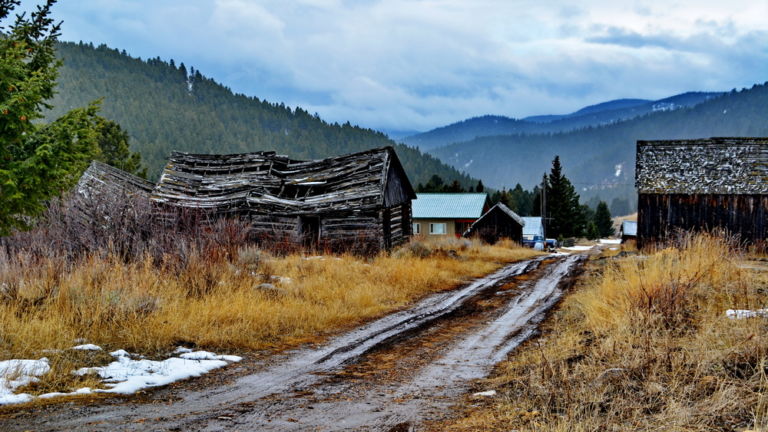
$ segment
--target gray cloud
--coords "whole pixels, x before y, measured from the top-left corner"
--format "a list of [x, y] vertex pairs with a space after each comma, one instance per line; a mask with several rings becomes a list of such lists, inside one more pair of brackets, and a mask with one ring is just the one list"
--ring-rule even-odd
[[736, 0], [726, 5], [714, 0], [676, 2], [646, 1], [627, 6], [603, 0], [540, 2], [532, 0], [375, 0], [361, 1], [339, 0], [80, 0], [56, 4], [56, 14], [65, 21], [63, 39], [105, 43], [138, 56], [171, 58], [197, 68], [236, 91], [305, 108], [331, 121], [347, 121], [372, 127], [427, 129], [471, 116], [491, 113], [514, 116], [571, 111], [585, 105], [619, 97], [657, 98], [689, 90], [722, 90], [764, 81], [768, 63], [768, 42], [761, 17], [768, 16], [768, 3]]

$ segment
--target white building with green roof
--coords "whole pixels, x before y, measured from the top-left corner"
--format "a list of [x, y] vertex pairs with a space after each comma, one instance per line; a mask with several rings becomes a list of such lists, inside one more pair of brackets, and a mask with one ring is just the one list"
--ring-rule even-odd
[[487, 194], [483, 193], [417, 193], [417, 199], [412, 202], [413, 235], [431, 236], [444, 235], [460, 236], [479, 218], [490, 209], [491, 203]]

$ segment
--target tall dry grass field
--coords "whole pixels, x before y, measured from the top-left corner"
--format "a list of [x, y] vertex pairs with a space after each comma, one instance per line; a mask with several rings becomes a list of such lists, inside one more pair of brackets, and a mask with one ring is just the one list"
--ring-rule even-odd
[[[12, 358], [40, 358], [48, 350], [69, 348], [80, 338], [108, 349], [123, 349], [147, 355], [167, 353], [180, 343], [227, 352], [287, 348], [304, 342], [321, 341], [325, 336], [402, 307], [429, 293], [453, 288], [470, 278], [489, 273], [505, 263], [531, 257], [535, 252], [508, 244], [490, 246], [464, 240], [447, 240], [433, 243], [414, 242], [392, 253], [366, 258], [349, 255], [335, 256], [275, 255], [250, 247], [224, 251], [214, 248], [186, 251], [183, 261], [173, 256], [161, 261], [151, 256], [135, 259], [102, 252], [69, 259], [19, 253], [0, 255], [0, 360]], [[67, 391], [70, 384], [65, 376], [83, 360], [62, 358], [41, 387], [46, 391]]]
[[592, 261], [589, 274], [566, 300], [546, 327], [544, 337], [531, 341], [498, 368], [498, 375], [480, 384], [484, 388], [497, 388], [502, 396], [480, 408], [467, 409], [466, 417], [449, 425], [438, 425], [439, 430], [600, 431], [727, 431], [765, 430], [768, 425], [768, 382], [766, 378], [768, 349], [768, 318], [728, 319], [725, 314], [726, 309], [759, 309], [768, 306], [768, 271], [743, 264], [745, 258], [724, 239], [708, 235], [683, 238], [677, 246], [655, 251], [647, 256], [632, 256], [601, 264], [607, 260]]

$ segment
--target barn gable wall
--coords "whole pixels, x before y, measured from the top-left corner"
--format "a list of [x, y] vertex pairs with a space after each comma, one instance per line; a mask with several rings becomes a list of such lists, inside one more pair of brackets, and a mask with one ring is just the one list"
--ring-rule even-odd
[[662, 240], [678, 230], [691, 231], [723, 229], [739, 237], [741, 241], [751, 243], [766, 239], [768, 228], [766, 224], [766, 215], [768, 215], [768, 195], [755, 194], [751, 195], [741, 194], [700, 194], [696, 195], [682, 194], [639, 194], [637, 235], [640, 246]]

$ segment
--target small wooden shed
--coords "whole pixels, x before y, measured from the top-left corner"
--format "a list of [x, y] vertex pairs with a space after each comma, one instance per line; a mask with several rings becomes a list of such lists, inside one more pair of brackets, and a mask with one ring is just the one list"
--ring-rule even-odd
[[768, 138], [712, 138], [708, 139], [651, 141], [637, 141], [636, 185], [639, 192], [637, 238], [639, 247], [662, 239], [677, 230], [695, 230], [724, 229], [740, 237], [741, 242], [751, 243], [765, 241], [767, 232], [766, 219], [768, 212]]
[[283, 242], [317, 248], [371, 253], [403, 244], [411, 236], [411, 201], [416, 195], [393, 148], [386, 147], [321, 160], [299, 161], [270, 152], [222, 155], [193, 154], [174, 152], [152, 194], [152, 200], [167, 211], [178, 209], [200, 209], [215, 217], [240, 217], [250, 221], [254, 238], [266, 242]]
[[522, 240], [524, 221], [521, 217], [502, 203], [498, 203], [489, 210], [473, 223], [464, 234], [465, 237], [469, 237], [476, 236], [489, 243], [493, 244], [503, 238], [511, 239], [516, 242], [521, 242]]

